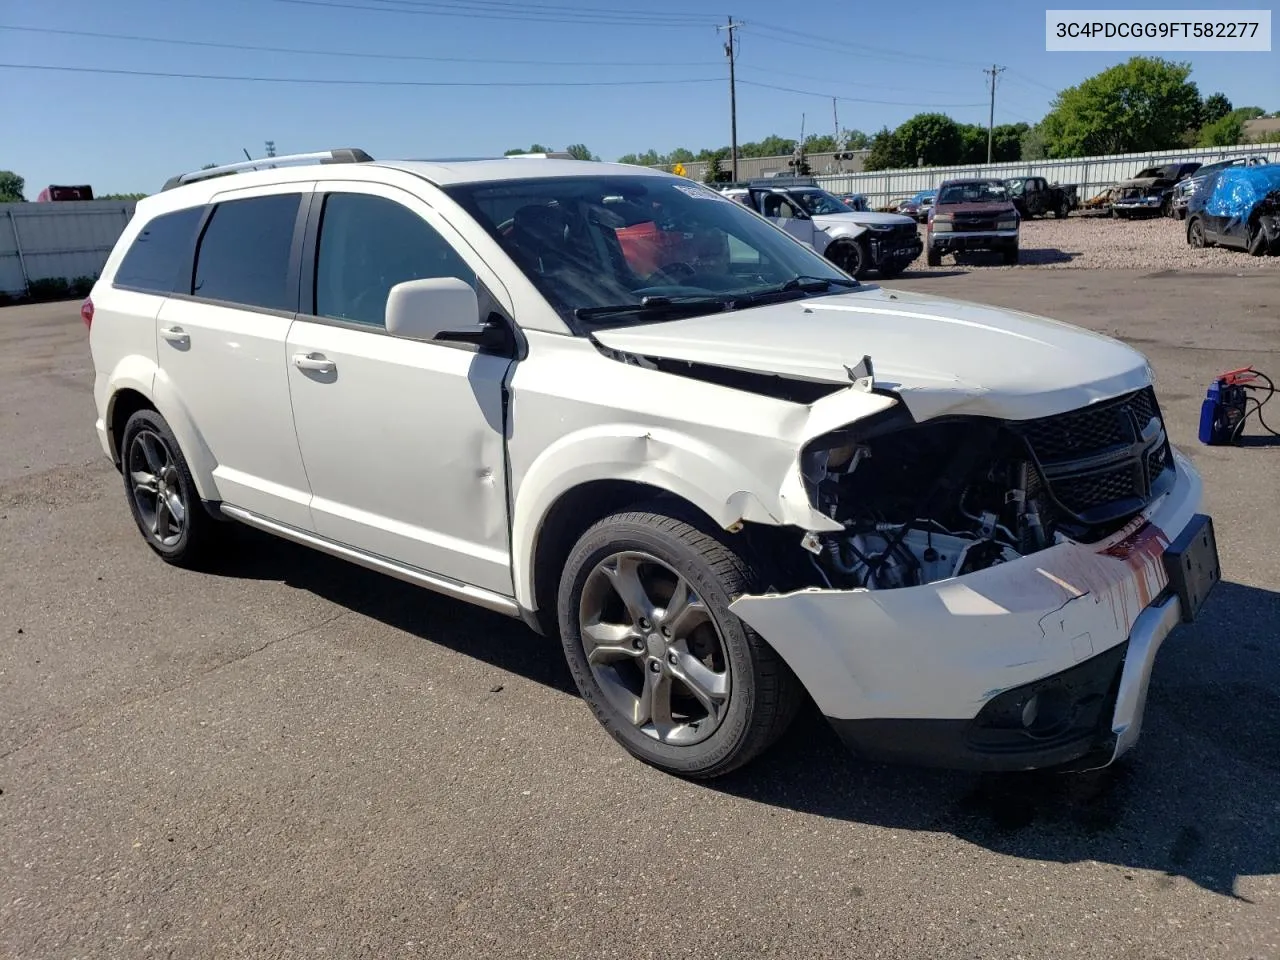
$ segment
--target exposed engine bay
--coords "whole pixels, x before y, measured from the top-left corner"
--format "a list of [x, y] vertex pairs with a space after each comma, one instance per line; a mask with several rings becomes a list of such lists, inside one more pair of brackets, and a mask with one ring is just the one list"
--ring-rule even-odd
[[822, 587], [884, 589], [914, 586], [968, 574], [1045, 549], [1063, 538], [1090, 543], [1119, 528], [1165, 490], [1172, 477], [1172, 459], [1152, 393], [1147, 390], [1055, 417], [1035, 421], [1005, 422], [981, 418], [951, 418], [916, 424], [898, 414], [878, 424], [828, 435], [811, 445], [802, 458], [802, 473], [817, 508], [846, 527], [843, 534], [806, 534], [802, 542]]

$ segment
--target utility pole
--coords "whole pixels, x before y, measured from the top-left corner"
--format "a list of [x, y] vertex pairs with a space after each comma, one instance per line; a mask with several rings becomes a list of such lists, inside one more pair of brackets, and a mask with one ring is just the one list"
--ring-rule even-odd
[[736, 98], [735, 65], [736, 55], [734, 31], [743, 25], [740, 23], [735, 23], [730, 15], [724, 28], [717, 26], [717, 32], [723, 29], [727, 35], [727, 41], [725, 45], [725, 53], [728, 58], [731, 116], [731, 174], [733, 182], [738, 182], [738, 153], [736, 115]]
[[996, 83], [998, 74], [1007, 69], [993, 64], [989, 71], [984, 68], [983, 72], [990, 76], [990, 107], [988, 131], [988, 141], [987, 160], [988, 164], [992, 162], [994, 110]]

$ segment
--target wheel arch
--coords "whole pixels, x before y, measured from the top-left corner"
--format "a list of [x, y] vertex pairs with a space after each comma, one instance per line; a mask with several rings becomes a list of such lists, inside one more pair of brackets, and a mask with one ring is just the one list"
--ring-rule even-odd
[[792, 510], [783, 492], [794, 454], [783, 455], [784, 443], [752, 466], [721, 451], [705, 448], [688, 437], [653, 431], [628, 431], [616, 427], [589, 435], [566, 439], [541, 455], [516, 484], [512, 513], [511, 553], [514, 594], [520, 607], [540, 620], [554, 624], [554, 603], [562, 560], [587, 527], [611, 513], [640, 502], [666, 498], [679, 502], [717, 528], [735, 531], [748, 522], [776, 526], [797, 520], [789, 514], [797, 511], [807, 517], [811, 509], [806, 502]]
[[148, 376], [141, 376], [139, 371], [119, 367], [110, 379], [104, 424], [107, 430], [113, 462], [119, 468], [122, 454], [120, 447], [124, 428], [129, 418], [140, 410], [151, 409], [165, 419], [177, 440], [201, 499], [209, 503], [219, 499], [213, 475], [216, 461], [169, 379], [159, 370], [151, 369]]

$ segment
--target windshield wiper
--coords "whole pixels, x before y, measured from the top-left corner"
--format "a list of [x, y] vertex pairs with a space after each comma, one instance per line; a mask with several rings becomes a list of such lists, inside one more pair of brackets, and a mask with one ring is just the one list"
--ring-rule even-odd
[[755, 305], [774, 299], [790, 299], [810, 293], [824, 292], [833, 286], [852, 288], [860, 285], [856, 280], [840, 277], [825, 278], [813, 276], [799, 275], [776, 287], [772, 287], [735, 297], [733, 301], [735, 307]]
[[586, 321], [600, 318], [635, 314], [660, 316], [691, 315], [724, 310], [732, 301], [723, 297], [690, 297], [672, 298], [660, 296], [646, 296], [638, 303], [633, 303], [577, 308], [574, 312], [575, 318]]

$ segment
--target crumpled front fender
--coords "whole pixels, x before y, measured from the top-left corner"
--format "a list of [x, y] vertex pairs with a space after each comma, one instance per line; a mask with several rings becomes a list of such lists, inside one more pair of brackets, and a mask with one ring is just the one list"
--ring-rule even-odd
[[1169, 583], [1161, 555], [1194, 516], [1200, 504], [1203, 484], [1188, 459], [1176, 453], [1178, 477], [1171, 491], [1115, 535], [1097, 544], [1061, 543], [1040, 552], [961, 577], [910, 588], [878, 590], [807, 589], [787, 594], [740, 595], [729, 609], [761, 634], [791, 667], [825, 715], [836, 719], [897, 718], [969, 719], [999, 692], [1060, 672], [1125, 641], [1137, 619]]

